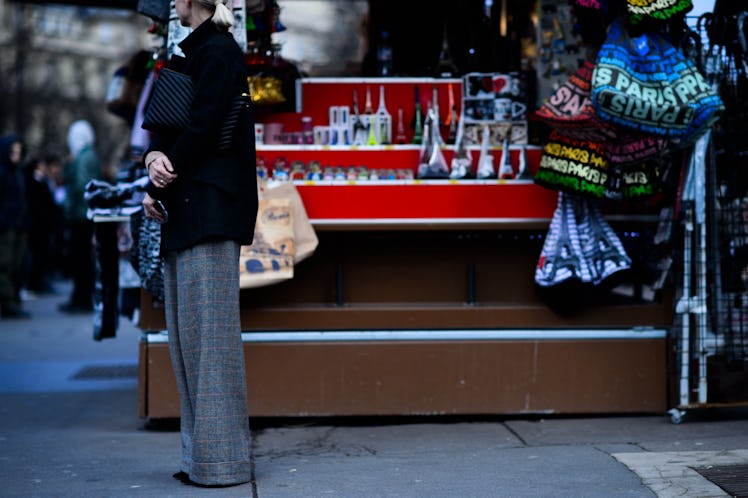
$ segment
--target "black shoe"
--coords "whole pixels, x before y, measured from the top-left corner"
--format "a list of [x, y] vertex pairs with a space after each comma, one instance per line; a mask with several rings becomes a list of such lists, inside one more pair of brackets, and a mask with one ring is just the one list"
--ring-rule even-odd
[[251, 481], [233, 483], [223, 484], [204, 484], [196, 482], [190, 479], [188, 474], [182, 471], [178, 471], [180, 472], [174, 473], [172, 477], [180, 481], [184, 484], [194, 486], [200, 488], [225, 488], [229, 487], [238, 486]]
[[3, 310], [0, 314], [1, 318], [22, 319], [27, 319], [31, 318], [31, 314], [27, 311], [22, 309], [12, 309], [8, 310]]
[[48, 285], [43, 285], [31, 287], [31, 286], [27, 289], [38, 295], [56, 295], [57, 293], [56, 289], [52, 285], [46, 284]]
[[70, 303], [63, 303], [58, 306], [59, 311], [64, 313], [75, 314], [89, 313], [93, 311], [93, 306], [87, 306]]
[[247, 483], [245, 482], [241, 482], [225, 484], [206, 484], [198, 483], [189, 479], [186, 481], [181, 481], [185, 484], [200, 488], [214, 489], [221, 488], [225, 488], [237, 486]]
[[185, 484], [190, 484], [191, 482], [189, 478], [189, 474], [183, 471], [180, 471], [172, 475], [173, 478]]

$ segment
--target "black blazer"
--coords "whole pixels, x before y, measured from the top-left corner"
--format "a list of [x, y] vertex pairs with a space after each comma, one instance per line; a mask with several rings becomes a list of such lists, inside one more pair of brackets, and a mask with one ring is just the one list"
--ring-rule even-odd
[[152, 184], [147, 187], [148, 194], [164, 203], [169, 217], [168, 222], [162, 225], [161, 251], [183, 250], [206, 240], [234, 240], [245, 245], [252, 243], [258, 204], [257, 196], [254, 121], [251, 110], [245, 111], [237, 126], [233, 147], [230, 151], [220, 152], [217, 145], [221, 124], [229, 109], [234, 96], [247, 91], [247, 74], [243, 53], [230, 33], [221, 31], [208, 19], [179, 44], [186, 56], [183, 70], [194, 82], [195, 96], [190, 113], [190, 124], [180, 134], [155, 136], [148, 150], [162, 150], [169, 158], [178, 176], [168, 187], [161, 189]]

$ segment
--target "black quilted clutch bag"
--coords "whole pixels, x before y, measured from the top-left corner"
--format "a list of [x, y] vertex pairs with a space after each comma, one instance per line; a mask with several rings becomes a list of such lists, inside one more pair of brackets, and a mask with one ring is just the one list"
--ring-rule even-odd
[[[178, 132], [187, 126], [189, 111], [194, 95], [193, 83], [189, 76], [163, 67], [159, 72], [150, 101], [145, 113], [142, 128], [158, 133]], [[243, 110], [249, 108], [251, 100], [248, 94], [243, 94], [234, 98], [219, 135], [218, 150], [229, 150], [233, 140], [234, 130]]]

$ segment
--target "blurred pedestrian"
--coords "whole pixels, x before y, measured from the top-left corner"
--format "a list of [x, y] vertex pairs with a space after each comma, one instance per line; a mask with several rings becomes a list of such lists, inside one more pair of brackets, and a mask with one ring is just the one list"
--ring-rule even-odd
[[52, 194], [55, 205], [54, 214], [54, 224], [51, 236], [50, 249], [50, 259], [49, 266], [51, 275], [53, 280], [63, 277], [69, 278], [70, 274], [66, 266], [67, 243], [63, 212], [66, 194], [65, 187], [63, 181], [63, 166], [62, 161], [59, 155], [53, 153], [46, 155], [45, 160], [48, 172], [47, 179], [48, 185]]
[[92, 179], [101, 179], [101, 166], [99, 156], [94, 147], [95, 135], [91, 124], [83, 119], [73, 122], [68, 131], [67, 141], [72, 160], [64, 166], [64, 181], [66, 192], [64, 211], [66, 223], [70, 233], [69, 254], [70, 271], [73, 281], [73, 290], [68, 302], [61, 304], [59, 308], [62, 312], [75, 313], [84, 313], [93, 311], [93, 296], [95, 280], [95, 261], [93, 240], [94, 230], [93, 222], [87, 218], [87, 204], [84, 198], [85, 185]]
[[20, 290], [21, 292], [23, 262], [26, 252], [28, 221], [23, 173], [21, 166], [23, 151], [23, 145], [18, 137], [11, 135], [0, 138], [0, 315], [4, 318], [27, 318], [31, 315], [21, 307]]
[[60, 220], [56, 213], [57, 208], [48, 181], [48, 169], [46, 160], [37, 155], [26, 162], [25, 173], [26, 196], [29, 218], [28, 245], [28, 252], [29, 256], [27, 278], [25, 288], [37, 294], [45, 294], [54, 292], [51, 282], [50, 268], [52, 237]]

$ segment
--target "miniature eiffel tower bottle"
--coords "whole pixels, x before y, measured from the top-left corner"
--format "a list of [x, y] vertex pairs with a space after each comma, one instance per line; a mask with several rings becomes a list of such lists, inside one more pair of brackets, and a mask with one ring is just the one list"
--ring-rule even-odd
[[477, 178], [484, 179], [496, 178], [496, 174], [494, 170], [494, 160], [493, 156], [490, 152], [490, 129], [488, 124], [484, 124], [482, 133], [483, 133], [480, 156], [477, 169]]
[[460, 120], [459, 122], [455, 144], [455, 152], [450, 165], [450, 179], [463, 179], [472, 177], [472, 160], [470, 152], [465, 148], [464, 127], [464, 121]]
[[505, 138], [503, 142], [502, 148], [502, 152], [499, 167], [498, 177], [501, 179], [512, 179], [515, 177], [511, 162], [510, 149], [509, 139]]
[[378, 132], [378, 140], [381, 145], [392, 144], [392, 118], [386, 107], [385, 100], [385, 90], [383, 85], [380, 85], [379, 105], [376, 114], [376, 128]]
[[448, 39], [447, 26], [445, 22], [443, 29], [442, 46], [437, 67], [436, 76], [444, 78], [454, 77], [457, 73], [457, 68], [451, 56]]
[[367, 132], [366, 126], [359, 112], [358, 96], [357, 89], [353, 88], [353, 114], [351, 117], [352, 126], [351, 127], [352, 145], [364, 145], [367, 139], [366, 130]]
[[441, 119], [438, 101], [438, 90], [435, 84], [432, 90], [432, 102], [430, 110], [428, 111], [432, 113], [432, 127], [431, 132], [433, 135], [433, 140], [435, 144], [440, 146], [444, 145], [444, 141], [442, 135], [441, 136], [440, 123]]
[[432, 146], [430, 138], [430, 122], [428, 114], [427, 114], [422, 130], [423, 135], [421, 141], [420, 140], [419, 162], [417, 173], [417, 178], [427, 178], [429, 173], [429, 162], [431, 154], [431, 148]]
[[399, 144], [406, 144], [407, 140], [407, 137], [405, 133], [404, 116], [404, 111], [402, 107], [398, 109], [398, 119], [397, 128], [396, 134], [394, 139], [394, 143]]
[[527, 165], [527, 150], [525, 145], [520, 145], [519, 158], [518, 173], [515, 179], [522, 180], [532, 180], [533, 178], [532, 173]]
[[366, 89], [366, 97], [365, 104], [364, 115], [372, 115], [374, 114], [373, 103], [372, 104], [371, 90], [369, 86], [367, 86]]
[[424, 140], [424, 128], [419, 89], [417, 85], [414, 85], [414, 111], [413, 124], [414, 134], [412, 140], [412, 144], [421, 144]]
[[366, 88], [366, 97], [364, 115], [365, 124], [368, 130], [368, 137], [366, 143], [368, 145], [379, 145], [377, 128], [376, 123], [376, 118], [373, 107], [371, 95], [371, 90], [368, 85]]
[[429, 112], [430, 116], [430, 128], [432, 148], [430, 157], [428, 163], [428, 176], [431, 178], [448, 178], [450, 173], [449, 167], [446, 162], [442, 149], [443, 142], [439, 130], [439, 126], [438, 107], [432, 106]]
[[447, 117], [444, 122], [444, 125], [447, 130], [447, 137], [446, 144], [452, 144], [456, 143], [458, 128], [458, 120], [457, 107], [455, 103], [454, 95], [453, 84], [449, 82], [448, 87], [448, 105], [449, 107]]

